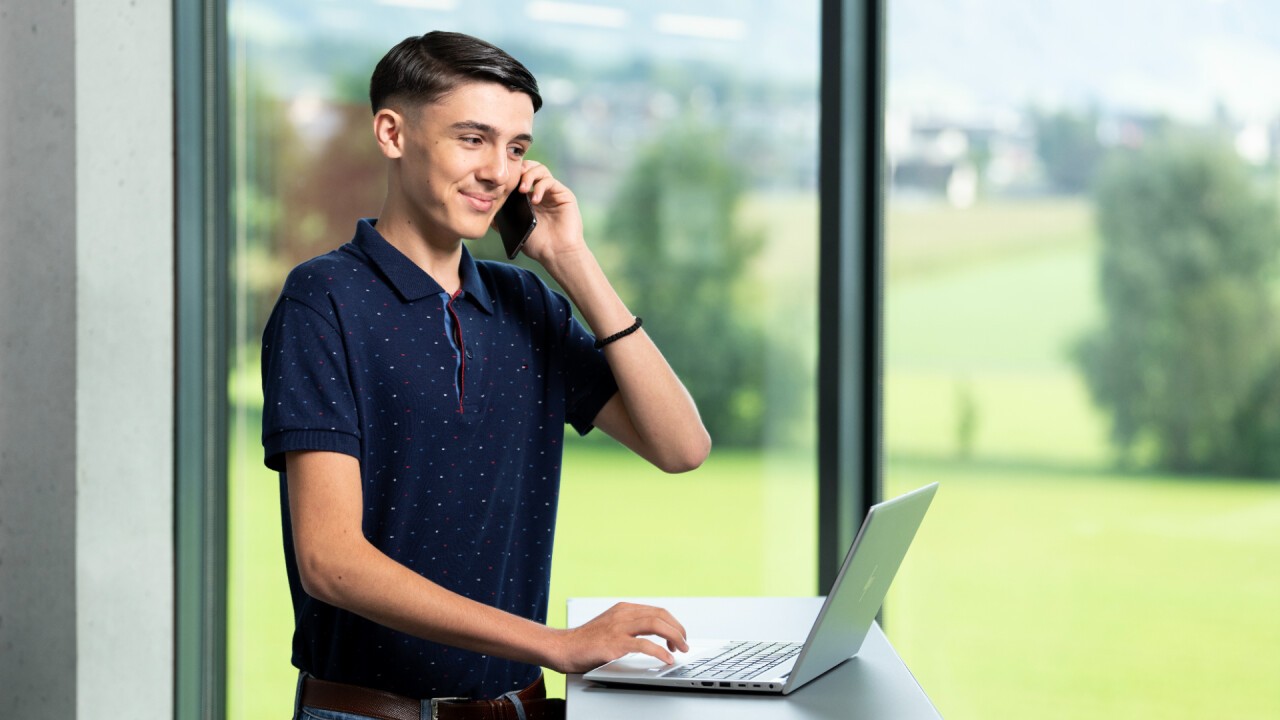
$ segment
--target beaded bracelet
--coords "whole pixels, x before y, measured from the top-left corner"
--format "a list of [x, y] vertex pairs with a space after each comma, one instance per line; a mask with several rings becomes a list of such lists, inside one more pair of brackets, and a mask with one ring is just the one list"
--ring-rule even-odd
[[642, 319], [637, 315], [633, 324], [627, 328], [619, 332], [604, 338], [595, 340], [594, 347], [600, 349], [609, 344], [625, 337], [637, 331], [642, 326]]

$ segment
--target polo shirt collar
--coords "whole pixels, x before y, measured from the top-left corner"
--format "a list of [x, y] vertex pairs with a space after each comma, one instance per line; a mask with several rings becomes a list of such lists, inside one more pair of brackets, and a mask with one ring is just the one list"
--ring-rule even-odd
[[[385, 277], [402, 299], [409, 302], [446, 292], [437, 281], [386, 240], [375, 228], [376, 219], [360, 219], [352, 243], [368, 257], [370, 261]], [[464, 244], [461, 250], [459, 271], [461, 282], [462, 297], [468, 298], [486, 313], [493, 314], [492, 298], [481, 279], [474, 261]]]

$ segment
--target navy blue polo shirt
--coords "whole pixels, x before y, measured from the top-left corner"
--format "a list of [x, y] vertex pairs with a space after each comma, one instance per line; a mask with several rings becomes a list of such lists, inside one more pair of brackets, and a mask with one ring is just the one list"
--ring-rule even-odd
[[370, 542], [390, 557], [453, 592], [538, 622], [545, 622], [565, 422], [584, 434], [617, 387], [601, 352], [593, 347], [594, 338], [572, 315], [570, 303], [527, 270], [503, 263], [475, 262], [464, 247], [460, 267], [461, 289], [452, 296], [362, 219], [351, 242], [292, 270], [265, 330], [262, 351], [265, 463], [280, 473], [285, 557], [295, 613], [293, 664], [322, 679], [355, 684], [418, 698], [446, 696], [494, 697], [532, 682], [539, 668], [440, 645], [386, 628], [306, 595], [299, 581], [288, 508], [284, 453], [299, 450], [326, 450], [352, 455], [360, 461], [363, 496], [363, 532]]

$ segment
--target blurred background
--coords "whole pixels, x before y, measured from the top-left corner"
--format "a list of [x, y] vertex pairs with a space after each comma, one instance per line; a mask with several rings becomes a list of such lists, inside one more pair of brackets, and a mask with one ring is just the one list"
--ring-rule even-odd
[[[1152, 0], [1021, 3], [1010, 0], [885, 0], [884, 496], [937, 480], [944, 485], [884, 608], [885, 630], [944, 717], [1280, 718], [1280, 327], [1275, 316], [1280, 298], [1280, 7], [1262, 0]], [[567, 442], [549, 622], [562, 626], [566, 597], [609, 595], [815, 595], [817, 588], [816, 419], [820, 7], [816, 0], [688, 1], [229, 0], [229, 39], [235, 339], [231, 372], [227, 710], [230, 718], [285, 717], [293, 700], [292, 619], [281, 551], [277, 478], [261, 465], [259, 335], [288, 269], [349, 240], [357, 218], [377, 215], [385, 189], [383, 161], [372, 141], [366, 83], [377, 58], [402, 38], [440, 28], [474, 34], [504, 47], [538, 76], [546, 103], [536, 118], [533, 154], [579, 195], [589, 241], [610, 277], [695, 396], [716, 445], [706, 465], [691, 475], [664, 476], [597, 433]], [[502, 257], [496, 236], [469, 243], [477, 257]]]

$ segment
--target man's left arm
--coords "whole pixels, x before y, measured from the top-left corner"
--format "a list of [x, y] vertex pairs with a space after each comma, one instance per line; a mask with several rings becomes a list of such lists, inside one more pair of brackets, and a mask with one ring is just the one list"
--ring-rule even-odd
[[[603, 350], [619, 389], [596, 416], [593, 424], [665, 472], [684, 472], [698, 467], [709, 454], [711, 442], [692, 398], [643, 328], [606, 345]], [[540, 222], [523, 251], [542, 265], [564, 289], [594, 334], [601, 339], [630, 327], [636, 319], [614, 289], [584, 240], [580, 213], [573, 193], [539, 164], [527, 160], [519, 191], [530, 192]]]

